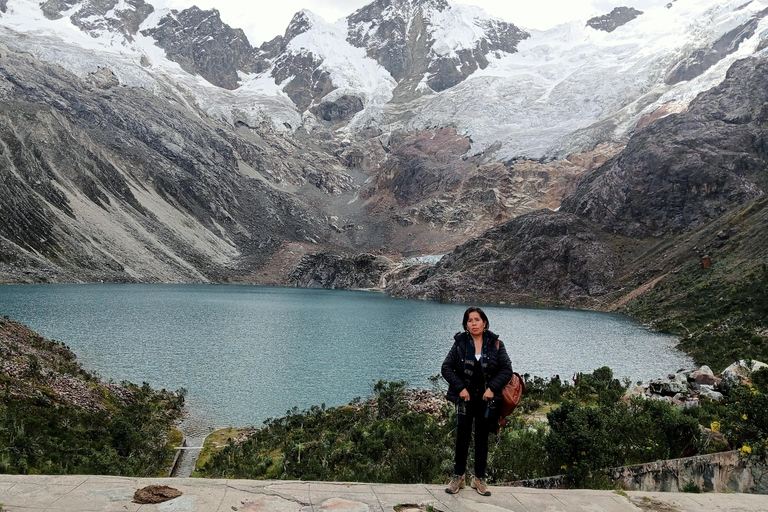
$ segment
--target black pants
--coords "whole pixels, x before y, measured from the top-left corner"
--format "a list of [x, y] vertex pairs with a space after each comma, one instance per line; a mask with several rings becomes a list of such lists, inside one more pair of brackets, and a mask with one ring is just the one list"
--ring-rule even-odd
[[498, 420], [493, 409], [490, 411], [489, 418], [485, 418], [488, 403], [480, 398], [473, 398], [466, 405], [466, 415], [457, 415], [457, 429], [454, 474], [461, 475], [465, 474], [470, 443], [472, 435], [472, 428], [474, 423], [474, 450], [475, 454], [474, 463], [474, 475], [478, 478], [486, 478], [488, 451], [488, 439], [491, 427], [495, 427]]

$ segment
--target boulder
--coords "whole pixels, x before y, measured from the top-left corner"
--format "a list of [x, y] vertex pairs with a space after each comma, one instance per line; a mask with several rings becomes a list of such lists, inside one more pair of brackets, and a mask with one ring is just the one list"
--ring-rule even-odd
[[647, 386], [636, 386], [627, 390], [625, 394], [621, 398], [621, 402], [629, 403], [632, 399], [636, 397], [646, 397], [647, 393]]
[[712, 386], [720, 383], [721, 378], [715, 376], [713, 371], [708, 366], [704, 365], [699, 369], [692, 372], [689, 377], [689, 380], [699, 385], [705, 385]]
[[651, 381], [648, 387], [652, 394], [666, 396], [674, 396], [680, 393], [688, 393], [688, 380], [684, 374], [680, 373], [675, 374], [670, 374], [667, 380], [659, 379]]
[[686, 382], [682, 382], [678, 379], [671, 379], [667, 380], [659, 379], [650, 382], [649, 389], [652, 394], [672, 397], [680, 393], [688, 392], [688, 387]]
[[740, 385], [747, 385], [751, 383], [749, 377], [751, 372], [768, 366], [768, 365], [762, 362], [753, 360], [748, 362], [744, 360], [741, 360], [732, 364], [725, 369], [722, 374], [722, 380], [719, 387], [723, 390], [727, 390]]
[[714, 431], [709, 428], [701, 427], [702, 441], [705, 446], [718, 446], [724, 451], [730, 450], [731, 447], [725, 435], [719, 432]]
[[719, 392], [715, 391], [712, 386], [708, 385], [701, 385], [699, 392], [700, 396], [708, 398], [715, 401], [719, 401], [723, 400], [724, 396]]

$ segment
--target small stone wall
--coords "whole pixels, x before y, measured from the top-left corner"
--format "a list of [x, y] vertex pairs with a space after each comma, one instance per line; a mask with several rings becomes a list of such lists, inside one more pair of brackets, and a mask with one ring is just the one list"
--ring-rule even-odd
[[[727, 491], [749, 493], [768, 494], [768, 465], [765, 461], [759, 462], [741, 458], [737, 450], [706, 455], [655, 462], [609, 469], [606, 473], [612, 481], [623, 489], [653, 492], [681, 492], [686, 485], [694, 484], [705, 492], [720, 492]], [[568, 488], [567, 478], [563, 476], [552, 477], [514, 482], [509, 485], [546, 489]]]
[[610, 469], [606, 473], [616, 483], [628, 490], [674, 492], [681, 492], [686, 485], [694, 484], [704, 491], [713, 491], [718, 492], [727, 491], [765, 494], [768, 490], [768, 477], [765, 463], [757, 463], [741, 458], [738, 451], [730, 451], [707, 455], [668, 460]]

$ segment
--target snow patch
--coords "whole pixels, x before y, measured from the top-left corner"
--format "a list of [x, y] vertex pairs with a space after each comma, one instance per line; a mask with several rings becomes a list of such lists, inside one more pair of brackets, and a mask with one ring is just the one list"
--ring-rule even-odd
[[328, 72], [334, 85], [338, 89], [333, 93], [336, 98], [345, 94], [359, 96], [365, 104], [383, 104], [391, 100], [393, 91], [397, 84], [390, 74], [374, 60], [368, 57], [364, 49], [354, 47], [346, 41], [348, 27], [346, 18], [334, 23], [328, 23], [312, 13], [312, 15], [310, 29], [291, 40], [288, 46], [289, 51], [297, 54], [306, 51], [323, 60], [320, 68]]
[[483, 26], [490, 18], [500, 22], [503, 20], [492, 18], [479, 7], [451, 4], [450, 8], [440, 11], [434, 10], [429, 13], [429, 20], [434, 30], [433, 35], [435, 42], [432, 47], [433, 52], [439, 56], [450, 57], [455, 57], [458, 50], [475, 48], [480, 40], [487, 36]]

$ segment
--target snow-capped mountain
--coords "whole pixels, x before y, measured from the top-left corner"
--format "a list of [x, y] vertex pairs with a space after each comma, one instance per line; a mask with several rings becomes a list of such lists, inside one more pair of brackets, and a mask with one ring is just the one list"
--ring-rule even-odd
[[[435, 126], [455, 126], [459, 132], [472, 138], [472, 154], [492, 149], [494, 159], [558, 157], [589, 149], [602, 140], [623, 140], [642, 116], [670, 103], [679, 110], [697, 94], [719, 83], [731, 62], [755, 52], [768, 25], [764, 18], [768, 1], [681, 0], [643, 12], [628, 7], [592, 20], [578, 20], [544, 32], [526, 31], [477, 9], [443, 0], [377, 0], [333, 24], [305, 10], [297, 13], [284, 35], [253, 49], [242, 31], [223, 24], [216, 11], [202, 11], [194, 7], [183, 11], [157, 10], [143, 0], [102, 2], [76, 1], [38, 4], [35, 0], [9, 0], [0, 24], [32, 38], [31, 49], [41, 59], [59, 64], [81, 75], [98, 67], [112, 68], [122, 84], [156, 88], [158, 81], [179, 87], [207, 114], [232, 121], [256, 122], [254, 117], [273, 119], [277, 127], [314, 129], [318, 123], [342, 124], [347, 136], [372, 128], [417, 130]], [[195, 78], [199, 76], [218, 88], [212, 89]]]
[[270, 274], [285, 276], [301, 254], [327, 248], [405, 255], [436, 254], [515, 216], [538, 208], [557, 208], [585, 172], [616, 155], [631, 136], [659, 117], [685, 110], [693, 98], [721, 83], [735, 60], [764, 54], [768, 1], [680, 0], [643, 12], [628, 6], [589, 20], [577, 20], [546, 31], [528, 31], [476, 9], [444, 0], [378, 0], [332, 24], [308, 11], [297, 12], [284, 34], [254, 49], [242, 30], [224, 25], [216, 10], [157, 8], [141, 0], [0, 1], [0, 169], [5, 179], [0, 184], [0, 250], [11, 252], [22, 267], [115, 280], [214, 280], [223, 277], [264, 282]]

